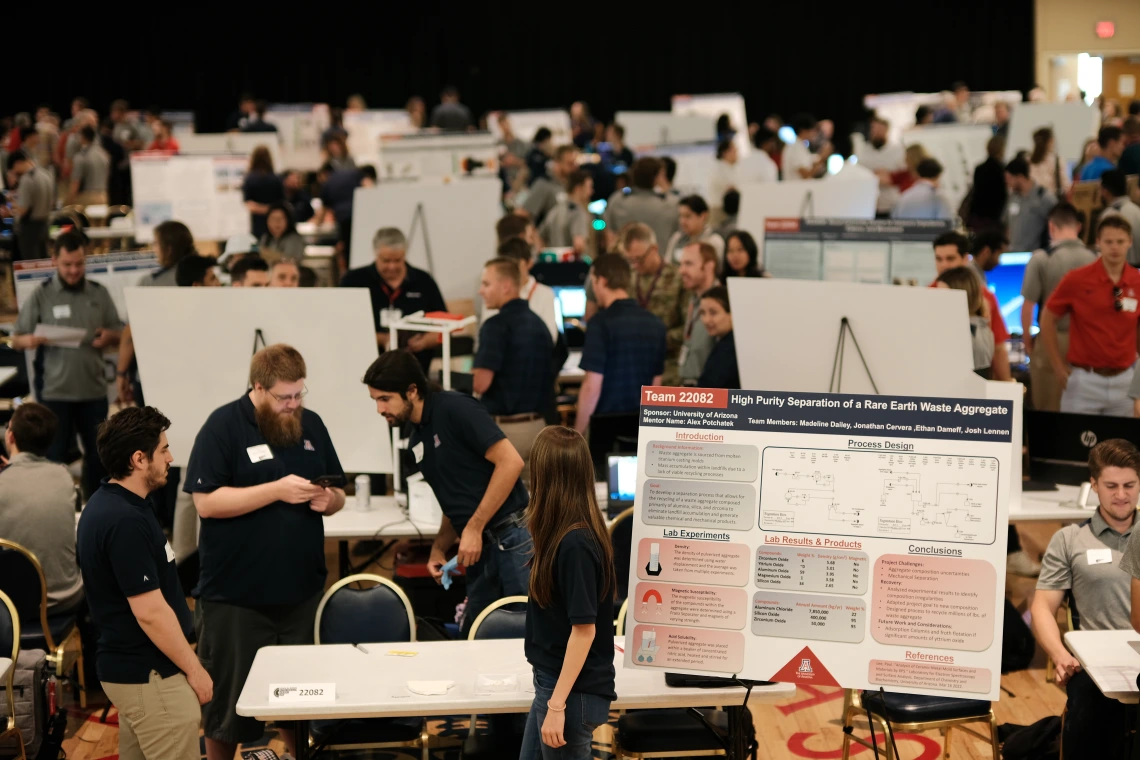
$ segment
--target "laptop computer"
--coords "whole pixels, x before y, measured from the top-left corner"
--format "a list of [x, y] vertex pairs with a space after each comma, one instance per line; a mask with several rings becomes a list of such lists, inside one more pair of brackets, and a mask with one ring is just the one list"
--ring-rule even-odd
[[608, 501], [607, 512], [610, 518], [615, 517], [627, 509], [633, 506], [636, 492], [637, 464], [637, 455], [609, 454], [607, 458], [607, 465]]

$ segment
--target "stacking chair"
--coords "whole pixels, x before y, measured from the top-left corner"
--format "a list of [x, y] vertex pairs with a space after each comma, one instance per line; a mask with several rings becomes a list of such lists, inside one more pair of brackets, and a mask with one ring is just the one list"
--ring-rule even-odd
[[[314, 626], [315, 644], [337, 644], [413, 642], [416, 634], [415, 619], [410, 602], [402, 590], [388, 578], [370, 574], [356, 574], [341, 579], [326, 591], [318, 606]], [[310, 722], [312, 754], [316, 755], [320, 750], [413, 748], [422, 750], [423, 760], [428, 760], [429, 754], [425, 722], [422, 718], [370, 718], [372, 719], [320, 720]], [[376, 584], [366, 588], [353, 588], [352, 584], [362, 582]]]
[[14, 673], [20, 649], [20, 623], [16, 607], [7, 595], [0, 591], [0, 655], [11, 658], [12, 666], [3, 682], [6, 698], [6, 720], [0, 723], [0, 746], [6, 747], [13, 743], [17, 751], [15, 757], [22, 760], [26, 757], [22, 734], [16, 726], [14, 694]]
[[628, 595], [628, 582], [630, 567], [633, 518], [633, 506], [617, 516], [609, 526], [608, 530], [611, 540], [617, 589], [616, 601], [624, 602]]
[[[477, 715], [471, 715], [468, 735], [463, 745], [462, 755], [466, 759], [482, 758], [517, 757], [520, 749], [527, 714], [517, 715], [497, 715], [492, 717], [489, 734], [476, 735]], [[483, 610], [473, 623], [468, 636], [468, 640], [511, 639], [523, 639], [525, 635], [528, 597], [523, 596], [510, 596], [498, 600]]]
[[86, 687], [83, 648], [76, 615], [72, 613], [48, 615], [46, 580], [41, 565], [33, 553], [21, 545], [5, 539], [0, 539], [0, 590], [8, 594], [22, 620], [20, 645], [22, 649], [40, 649], [45, 651], [56, 676], [63, 679], [76, 667], [76, 680], [81, 708], [86, 706]]
[[[886, 703], [881, 692], [849, 690], [845, 691], [843, 720], [844, 730], [841, 759], [846, 760], [850, 757], [850, 743], [854, 741], [867, 748], [873, 749], [869, 741], [856, 736], [849, 730], [855, 717], [864, 716], [868, 710], [882, 736], [888, 735], [887, 720], [895, 732], [917, 733], [933, 729], [940, 729], [944, 736], [944, 757], [950, 757], [952, 729], [956, 727], [984, 741], [990, 741], [994, 760], [1001, 759], [996, 719], [990, 701], [886, 692]], [[988, 737], [977, 730], [964, 724], [988, 722], [991, 731]], [[897, 760], [888, 740], [885, 746], [886, 760]]]

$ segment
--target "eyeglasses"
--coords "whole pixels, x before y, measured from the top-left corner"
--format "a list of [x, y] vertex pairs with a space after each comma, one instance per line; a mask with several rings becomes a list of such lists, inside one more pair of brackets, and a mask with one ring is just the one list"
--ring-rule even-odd
[[307, 387], [303, 386], [303, 390], [295, 394], [285, 395], [278, 395], [266, 390], [266, 392], [278, 402], [283, 403], [291, 401], [300, 402], [308, 393]]
[[1114, 309], [1117, 311], [1123, 311], [1123, 287], [1113, 286]]

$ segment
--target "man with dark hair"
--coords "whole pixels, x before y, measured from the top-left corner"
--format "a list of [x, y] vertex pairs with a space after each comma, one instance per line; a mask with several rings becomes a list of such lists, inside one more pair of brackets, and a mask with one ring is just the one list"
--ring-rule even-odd
[[1122, 130], [1126, 144], [1117, 167], [1127, 176], [1140, 174], [1140, 99], [1135, 99], [1130, 106], [1130, 116], [1125, 122]]
[[550, 177], [541, 177], [531, 184], [528, 195], [522, 207], [536, 225], [541, 225], [547, 215], [555, 206], [560, 196], [566, 192], [570, 175], [577, 169], [578, 149], [573, 145], [564, 145], [557, 148], [550, 166]]
[[616, 122], [612, 122], [606, 129], [606, 140], [609, 144], [614, 164], [620, 164], [627, 167], [632, 166], [634, 159], [634, 153], [624, 144], [625, 131], [624, 127]]
[[166, 436], [170, 421], [152, 407], [127, 407], [102, 425], [98, 438], [98, 453], [110, 477], [91, 498], [84, 509], [77, 528], [77, 553], [91, 616], [98, 633], [96, 670], [105, 695], [119, 708], [119, 757], [125, 760], [199, 760], [200, 706], [213, 700], [213, 682], [190, 645], [192, 621], [173, 555], [147, 497], [166, 483], [172, 458]]
[[1034, 251], [1048, 246], [1048, 219], [1050, 212], [1058, 202], [1054, 193], [1036, 183], [1030, 176], [1030, 169], [1027, 159], [1018, 155], [1005, 166], [1005, 180], [1009, 193], [1003, 215], [1003, 222], [1007, 229], [1012, 251]]
[[227, 117], [226, 132], [239, 132], [244, 127], [255, 114], [255, 101], [253, 95], [244, 92], [240, 97], [237, 110], [233, 112]]
[[594, 185], [592, 176], [588, 171], [578, 169], [571, 173], [567, 180], [565, 196], [560, 196], [554, 207], [548, 212], [538, 231], [540, 237], [548, 247], [573, 247], [577, 254], [589, 254], [592, 233], [592, 217], [587, 208], [593, 195]]
[[110, 158], [99, 142], [94, 127], [85, 124], [79, 131], [80, 150], [76, 153], [73, 159], [68, 203], [81, 205], [106, 204], [108, 200], [108, 184], [111, 167]]
[[1124, 139], [1121, 127], [1113, 126], [1104, 126], [1099, 130], [1097, 141], [1101, 152], [1087, 164], [1081, 173], [1080, 180], [1087, 181], [1100, 179], [1101, 175], [1105, 172], [1116, 167], [1122, 156], [1124, 149]]
[[929, 106], [925, 105], [921, 105], [916, 109], [915, 118], [915, 122], [916, 126], [923, 126], [933, 123], [934, 119], [934, 110]]
[[[1051, 242], [1047, 249], [1036, 251], [1026, 266], [1021, 293], [1023, 300], [1021, 311], [1022, 336], [1026, 351], [1030, 358], [1031, 391], [1034, 408], [1045, 411], [1060, 411], [1062, 385], [1057, 380], [1044, 345], [1031, 334], [1035, 319], [1040, 319], [1046, 302], [1067, 273], [1093, 262], [1097, 256], [1087, 249], [1080, 239], [1081, 226], [1077, 210], [1067, 202], [1062, 202], [1049, 211], [1047, 222], [1048, 236]], [[1056, 323], [1058, 347], [1061, 355], [1067, 355], [1069, 343], [1069, 321], [1068, 316], [1059, 318]]]
[[51, 211], [54, 206], [54, 183], [51, 176], [45, 169], [38, 167], [24, 151], [16, 150], [7, 156], [8, 186], [16, 189], [12, 210], [16, 224], [15, 228], [18, 258], [23, 260], [47, 258], [48, 224]]
[[267, 261], [258, 255], [245, 255], [230, 268], [231, 287], [267, 287], [269, 283], [269, 266]]
[[665, 370], [666, 350], [666, 326], [659, 318], [638, 304], [630, 295], [633, 280], [630, 263], [620, 254], [604, 254], [594, 262], [590, 277], [600, 310], [589, 322], [580, 362], [585, 377], [579, 394], [575, 429], [584, 433], [593, 414], [634, 413], [640, 408], [641, 386], [660, 385]]
[[[1133, 403], [1129, 396], [1137, 355], [1137, 328], [1140, 321], [1140, 272], [1127, 265], [1126, 258], [1132, 243], [1132, 229], [1121, 216], [1109, 216], [1099, 223], [1097, 234], [1098, 259], [1065, 275], [1049, 298], [1041, 315], [1040, 336], [1062, 389], [1060, 410], [1067, 413], [1133, 416]], [[1070, 316], [1070, 340], [1066, 356], [1059, 349], [1057, 321], [1066, 315]]]
[[939, 182], [944, 167], [935, 159], [927, 158], [920, 161], [916, 169], [919, 178], [913, 185], [900, 195], [890, 215], [894, 219], [930, 219], [953, 220], [957, 216], [939, 189]]
[[1101, 174], [1101, 198], [1106, 208], [1102, 215], [1102, 219], [1112, 215], [1120, 216], [1127, 220], [1133, 231], [1133, 243], [1128, 255], [1128, 263], [1135, 268], [1140, 265], [1140, 207], [1128, 197], [1127, 180], [1124, 172], [1119, 169], [1112, 169]]
[[[84, 453], [84, 489], [86, 496], [94, 493], [104, 473], [95, 445], [98, 426], [106, 419], [108, 411], [107, 384], [104, 374], [103, 350], [118, 344], [121, 322], [116, 308], [106, 288], [85, 278], [85, 237], [74, 230], [59, 237], [54, 258], [56, 273], [35, 290], [22, 304], [13, 336], [13, 347], [19, 350], [35, 350], [40, 373], [35, 382], [36, 395], [60, 420], [48, 457], [63, 464], [78, 432]], [[53, 339], [36, 332], [40, 324], [55, 327], [80, 328], [85, 332], [78, 340]]]
[[506, 596], [528, 594], [529, 562], [533, 544], [524, 518], [529, 496], [520, 478], [525, 462], [485, 408], [471, 396], [451, 391], [432, 391], [417, 359], [404, 350], [385, 352], [370, 365], [363, 380], [378, 411], [394, 428], [411, 423], [408, 450], [444, 510], [440, 528], [431, 549], [428, 571], [439, 582], [448, 554], [458, 540], [458, 562], [466, 567], [468, 600], [461, 629], [466, 633], [474, 619], [491, 603]]
[[1008, 241], [1002, 232], [990, 230], [977, 233], [973, 238], [971, 249], [971, 265], [984, 286], [988, 283], [987, 273], [993, 271], [1000, 263], [1000, 257], [1008, 249]]
[[125, 100], [120, 99], [112, 102], [110, 108], [110, 118], [114, 125], [113, 130], [113, 139], [120, 144], [128, 154], [143, 147], [141, 136], [136, 124], [128, 117], [129, 103]]
[[1031, 607], [1032, 628], [1038, 643], [1054, 662], [1056, 684], [1064, 687], [1067, 695], [1066, 716], [1061, 740], [1064, 757], [1123, 758], [1126, 732], [1117, 730], [1126, 719], [1126, 705], [1104, 695], [1073, 655], [1066, 649], [1057, 622], [1057, 611], [1069, 595], [1074, 613], [1079, 610], [1081, 631], [1127, 630], [1140, 609], [1131, 603], [1130, 588], [1138, 586], [1133, 577], [1140, 573], [1133, 536], [1140, 485], [1140, 454], [1133, 443], [1120, 439], [1109, 439], [1096, 444], [1089, 453], [1090, 482], [1099, 504], [1092, 516], [1079, 524], [1071, 523], [1054, 534], [1043, 557], [1042, 569]]
[[528, 186], [534, 184], [539, 178], [548, 177], [547, 162], [553, 157], [554, 149], [552, 131], [543, 125], [536, 131], [530, 148], [526, 156], [525, 161], [529, 176], [527, 182]]
[[603, 219], [605, 224], [606, 250], [610, 250], [617, 239], [618, 234], [629, 224], [637, 222], [645, 224], [652, 228], [659, 241], [668, 240], [678, 228], [678, 214], [676, 205], [668, 199], [658, 195], [655, 190], [658, 184], [664, 184], [665, 164], [661, 159], [650, 156], [642, 156], [633, 163], [630, 174], [632, 186], [628, 193], [621, 191], [613, 193], [608, 200]]
[[216, 287], [222, 285], [215, 272], [216, 258], [192, 254], [182, 259], [176, 266], [176, 282], [178, 287]]
[[267, 110], [267, 101], [260, 99], [254, 103], [254, 114], [239, 130], [244, 133], [277, 133], [277, 126], [265, 119], [265, 114]]
[[[344, 474], [326, 426], [316, 413], [304, 407], [306, 366], [299, 352], [286, 344], [275, 344], [258, 351], [251, 360], [248, 393], [214, 411], [198, 433], [189, 460], [184, 490], [191, 494], [201, 521], [199, 552], [201, 568], [197, 596], [198, 653], [216, 684], [217, 696], [202, 712], [208, 758], [232, 758], [238, 743], [254, 741], [263, 735], [264, 723], [236, 715], [235, 705], [257, 650], [262, 646], [312, 644], [315, 613], [327, 576], [324, 553], [323, 519], [344, 507], [344, 490], [337, 485], [313, 482], [326, 475], [343, 482]], [[282, 731], [289, 750], [296, 753], [293, 731]]]
[[511, 238], [521, 238], [532, 247], [538, 244], [537, 231], [533, 223], [528, 217], [514, 213], [508, 213], [497, 221], [496, 226], [497, 243], [501, 245]]
[[432, 127], [447, 132], [461, 132], [471, 129], [474, 123], [470, 110], [460, 102], [459, 92], [455, 86], [448, 85], [440, 92], [441, 103], [432, 110], [430, 123]]
[[76, 495], [72, 477], [65, 467], [45, 458], [54, 437], [58, 422], [51, 410], [39, 403], [26, 402], [15, 409], [3, 435], [7, 456], [0, 484], [0, 536], [20, 544], [34, 553], [43, 569], [47, 584], [48, 614], [58, 614], [76, 609], [83, 600], [83, 589], [75, 554], [75, 523]]
[[898, 181], [907, 168], [905, 150], [901, 143], [888, 141], [889, 123], [879, 116], [873, 116], [870, 122], [868, 136], [855, 153], [858, 164], [874, 172], [878, 179], [879, 191], [876, 208], [878, 218], [888, 218], [891, 210], [899, 197]]
[[662, 254], [666, 261], [675, 264], [679, 263], [683, 249], [692, 243], [703, 242], [712, 245], [717, 252], [718, 258], [723, 258], [725, 241], [709, 224], [710, 208], [704, 199], [698, 195], [690, 195], [681, 199], [678, 204], [678, 229], [668, 238]]

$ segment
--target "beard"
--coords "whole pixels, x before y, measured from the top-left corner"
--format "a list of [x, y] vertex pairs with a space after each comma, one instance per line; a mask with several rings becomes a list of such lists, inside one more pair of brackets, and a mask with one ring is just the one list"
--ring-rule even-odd
[[277, 448], [291, 448], [300, 442], [302, 434], [302, 425], [301, 421], [303, 406], [298, 406], [293, 412], [279, 413], [270, 405], [260, 406], [255, 406], [255, 416], [259, 430], [270, 446]]
[[163, 463], [158, 471], [154, 467], [148, 468], [146, 479], [146, 486], [148, 493], [153, 492], [161, 488], [167, 484], [169, 472], [169, 465]]

